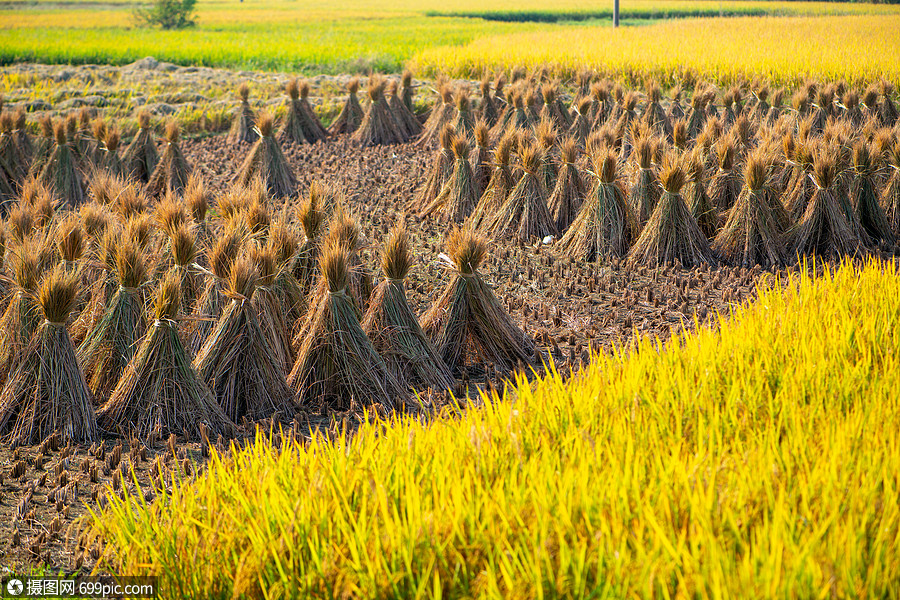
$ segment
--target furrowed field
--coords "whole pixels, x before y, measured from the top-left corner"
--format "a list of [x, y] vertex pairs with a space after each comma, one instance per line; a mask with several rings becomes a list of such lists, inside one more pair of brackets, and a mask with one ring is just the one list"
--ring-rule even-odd
[[900, 449], [897, 445], [900, 375], [900, 283], [895, 265], [875, 261], [858, 269], [849, 263], [814, 279], [803, 275], [765, 287], [757, 300], [695, 335], [671, 340], [665, 348], [646, 338], [632, 350], [594, 356], [589, 370], [565, 384], [554, 374], [531, 385], [522, 380], [504, 396], [426, 424], [407, 419], [365, 423], [353, 438], [323, 439], [274, 451], [264, 440], [225, 459], [214, 458], [207, 474], [146, 506], [140, 497], [113, 498], [95, 527], [110, 543], [109, 566], [119, 572], [161, 575], [166, 596], [224, 598], [241, 595], [391, 598], [482, 597], [642, 597], [896, 597], [900, 592]]

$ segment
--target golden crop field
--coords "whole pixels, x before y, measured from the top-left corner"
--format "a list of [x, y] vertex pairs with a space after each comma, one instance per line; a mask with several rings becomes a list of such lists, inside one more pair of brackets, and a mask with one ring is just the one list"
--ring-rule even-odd
[[757, 76], [785, 84], [795, 84], [808, 77], [829, 80], [843, 79], [859, 84], [884, 78], [896, 83], [900, 82], [900, 63], [895, 59], [900, 51], [900, 15], [878, 16], [754, 17], [735, 19], [697, 19], [664, 21], [647, 26], [617, 29], [580, 27], [488, 37], [476, 40], [461, 48], [435, 48], [423, 50], [412, 62], [422, 72], [447, 72], [463, 76], [521, 66], [547, 65], [561, 75], [570, 76], [580, 69], [590, 67], [605, 75], [630, 81], [653, 78], [666, 83], [704, 79], [721, 82], [751, 80]]
[[[609, 52], [604, 32], [610, 21], [610, 6], [589, 0], [567, 0], [549, 5], [545, 0], [503, 1], [487, 9], [472, 0], [421, 3], [404, 0], [375, 6], [357, 0], [342, 3], [283, 0], [247, 2], [209, 0], [198, 2], [197, 27], [188, 30], [164, 31], [136, 27], [131, 4], [113, 2], [99, 7], [81, 2], [14, 4], [0, 13], [0, 64], [20, 62], [125, 64], [149, 55], [176, 64], [305, 72], [398, 71], [411, 59], [429, 69], [445, 63], [461, 74], [487, 66], [505, 66], [506, 61], [531, 62], [542, 56], [568, 69], [577, 61], [595, 62]], [[637, 0], [622, 7], [625, 24], [647, 24], [666, 17], [704, 17], [760, 15], [777, 16], [868, 15], [897, 16], [898, 8], [888, 5], [805, 2], [777, 2], [690, 0]], [[728, 48], [739, 48], [732, 38], [753, 35], [759, 26], [772, 31], [760, 33], [776, 41], [778, 33], [790, 32], [793, 21], [769, 26], [769, 22], [728, 19], [701, 35], [691, 24], [652, 25], [646, 33], [643, 27], [629, 27], [610, 38], [625, 45], [611, 53], [610, 62], [617, 68], [642, 68], [642, 63], [628, 58], [632, 52], [644, 50], [641, 39], [653, 40], [657, 26], [665, 32], [702, 40], [705, 35], [727, 35]], [[843, 39], [870, 35], [865, 21], [846, 21], [840, 26]], [[686, 52], [680, 52], [667, 60], [692, 59]], [[669, 66], [650, 59], [650, 68], [659, 69]], [[497, 44], [509, 52], [499, 61]], [[884, 31], [897, 22], [885, 20]], [[704, 68], [706, 63], [695, 58], [691, 61]], [[520, 51], [521, 44], [531, 44], [535, 47]], [[886, 62], [891, 45], [883, 47]], [[578, 40], [577, 46], [557, 42]], [[803, 57], [797, 66], [803, 67], [809, 60]]]
[[295, 597], [302, 592], [322, 597], [413, 598], [465, 597], [726, 598], [896, 597], [900, 592], [900, 456], [896, 433], [900, 427], [900, 281], [895, 263], [872, 261], [858, 268], [848, 263], [813, 279], [805, 274], [760, 290], [759, 299], [717, 325], [666, 344], [646, 338], [634, 349], [595, 356], [586, 373], [565, 384], [555, 374], [530, 387], [523, 379], [504, 396], [427, 423], [405, 418], [366, 423], [352, 439], [322, 440], [276, 451], [264, 440], [211, 462], [208, 472], [147, 506], [141, 497], [115, 498], [96, 519], [96, 531], [109, 540], [106, 567], [122, 573], [160, 575], [166, 597]]

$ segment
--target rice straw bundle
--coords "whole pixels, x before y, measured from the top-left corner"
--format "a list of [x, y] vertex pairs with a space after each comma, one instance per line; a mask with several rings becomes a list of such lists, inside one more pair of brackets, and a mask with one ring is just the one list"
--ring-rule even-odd
[[690, 212], [681, 194], [684, 185], [687, 179], [687, 171], [684, 164], [684, 159], [675, 152], [666, 153], [661, 166], [659, 178], [663, 192], [646, 225], [628, 255], [629, 262], [633, 265], [647, 265], [651, 266], [680, 263], [683, 267], [693, 267], [702, 264], [715, 264], [716, 260], [705, 235]]
[[26, 239], [8, 250], [6, 259], [9, 264], [16, 286], [6, 301], [6, 307], [0, 320], [0, 382], [4, 381], [13, 370], [40, 323], [40, 310], [35, 300], [42, 277], [50, 265], [52, 258], [48, 248], [40, 238], [34, 237]]
[[194, 370], [179, 337], [177, 319], [181, 309], [180, 300], [182, 296], [178, 275], [169, 272], [162, 280], [156, 292], [153, 313], [154, 318], [135, 353], [107, 402], [102, 405], [97, 414], [99, 424], [104, 430], [121, 432], [146, 440], [152, 436], [159, 438], [169, 434], [185, 434], [192, 440], [200, 440], [205, 426], [207, 436], [230, 435], [236, 428], [218, 405], [213, 395]]
[[329, 127], [328, 132], [333, 135], [356, 132], [363, 119], [364, 112], [358, 101], [357, 95], [359, 87], [359, 81], [358, 77], [353, 77], [349, 82], [347, 86], [348, 92], [348, 96], [339, 114]]
[[661, 193], [659, 181], [653, 166], [653, 146], [655, 141], [646, 127], [639, 127], [637, 131], [632, 134], [634, 145], [632, 156], [637, 162], [637, 171], [635, 179], [629, 191], [629, 199], [633, 214], [637, 219], [639, 228], [643, 228], [655, 208]]
[[473, 140], [475, 119], [472, 113], [468, 87], [462, 86], [457, 89], [455, 100], [456, 109], [453, 124], [458, 136], [463, 136], [469, 141]]
[[197, 297], [200, 290], [200, 283], [201, 269], [196, 263], [197, 253], [196, 236], [191, 226], [183, 224], [174, 227], [168, 237], [169, 260], [166, 264], [170, 267], [170, 272], [179, 278], [179, 288], [182, 294], [179, 304], [189, 310]]
[[691, 214], [706, 237], [711, 240], [715, 235], [718, 228], [718, 212], [713, 205], [706, 191], [704, 162], [701, 153], [695, 150], [688, 156], [687, 171], [688, 180], [685, 196]]
[[481, 80], [480, 85], [481, 96], [480, 113], [481, 119], [490, 127], [494, 125], [497, 121], [500, 113], [497, 104], [491, 94], [491, 82], [489, 77], [486, 73]]
[[429, 387], [439, 390], [452, 389], [455, 382], [446, 365], [424, 333], [407, 300], [404, 281], [413, 263], [406, 226], [398, 225], [391, 233], [382, 252], [381, 264], [385, 279], [375, 288], [369, 308], [362, 321], [362, 328], [398, 382], [420, 388]]
[[452, 125], [456, 115], [456, 109], [453, 103], [453, 94], [452, 89], [447, 82], [442, 82], [436, 85], [440, 99], [440, 104], [435, 106], [425, 123], [420, 138], [415, 144], [422, 148], [427, 148], [443, 140], [443, 131], [447, 125]]
[[298, 83], [299, 93], [299, 101], [298, 101], [300, 124], [305, 140], [310, 143], [315, 143], [319, 141], [323, 141], [327, 139], [328, 133], [322, 125], [309, 100], [310, 87], [308, 81], [303, 80]]
[[617, 160], [616, 154], [607, 148], [594, 155], [594, 170], [597, 180], [572, 224], [560, 241], [561, 251], [580, 260], [591, 261], [624, 257], [637, 235], [637, 225], [625, 200], [625, 193], [616, 176]]
[[286, 198], [293, 195], [296, 183], [294, 177], [278, 143], [273, 134], [274, 124], [274, 118], [270, 113], [263, 111], [257, 117], [257, 126], [258, 138], [239, 170], [237, 181], [246, 188], [254, 177], [259, 177], [265, 184], [265, 188], [273, 198]]
[[440, 211], [444, 222], [460, 223], [470, 215], [478, 201], [473, 170], [469, 161], [470, 150], [468, 140], [464, 137], [459, 135], [454, 138], [452, 145], [455, 160], [452, 174], [435, 200], [423, 210], [422, 215], [426, 216]]
[[562, 233], [566, 231], [576, 216], [584, 200], [587, 190], [578, 168], [575, 163], [577, 158], [577, 145], [575, 139], [567, 136], [560, 145], [561, 165], [553, 190], [547, 202], [548, 208], [557, 230]]
[[33, 153], [28, 175], [36, 178], [40, 173], [55, 144], [54, 124], [52, 118], [48, 113], [38, 117], [38, 124], [40, 131], [40, 136], [35, 140]]
[[213, 330], [226, 305], [224, 293], [226, 281], [231, 273], [231, 267], [238, 256], [244, 244], [244, 235], [240, 230], [233, 227], [227, 227], [214, 242], [208, 254], [209, 270], [205, 273], [206, 277], [194, 310], [199, 318], [182, 328], [188, 341], [188, 348], [192, 356], [196, 356], [209, 335]]
[[120, 141], [120, 134], [117, 127], [111, 125], [107, 130], [98, 148], [98, 165], [100, 169], [115, 177], [124, 177], [126, 170], [122, 160], [118, 154], [118, 149]]
[[868, 237], [875, 243], [881, 242], [893, 245], [895, 238], [884, 210], [879, 202], [876, 190], [876, 159], [868, 143], [864, 140], [859, 140], [852, 148], [852, 177], [850, 187], [850, 200], [856, 212], [856, 216]]
[[490, 136], [490, 131], [487, 123], [484, 120], [480, 119], [476, 122], [474, 131], [475, 143], [475, 151], [472, 157], [471, 163], [475, 184], [476, 198], [480, 198], [490, 182], [492, 168], [491, 163]]
[[841, 106], [844, 111], [842, 118], [856, 128], [861, 125], [863, 120], [863, 113], [859, 106], [859, 94], [854, 90], [848, 90], [843, 96]]
[[[110, 226], [105, 229], [95, 250], [92, 252], [95, 266], [86, 274], [85, 280], [91, 282], [87, 285], [89, 298], [70, 328], [70, 334], [76, 345], [80, 345], [89, 332], [93, 330], [106, 312], [107, 303], [118, 286], [115, 276], [116, 268], [115, 261], [116, 251], [121, 235], [118, 229]], [[125, 239], [134, 239], [129, 237]]]
[[814, 155], [812, 176], [816, 185], [816, 189], [797, 228], [793, 252], [798, 256], [814, 254], [825, 257], [854, 255], [862, 244], [855, 227], [849, 222], [847, 214], [836, 195], [839, 189], [838, 166], [836, 157], [833, 152], [820, 147]]
[[76, 159], [71, 145], [68, 141], [64, 124], [58, 122], [54, 131], [56, 143], [40, 174], [39, 180], [50, 192], [72, 207], [80, 205], [84, 200], [84, 189], [79, 171], [76, 167]]
[[200, 377], [213, 393], [226, 416], [234, 422], [246, 417], [252, 420], [264, 419], [277, 415], [288, 421], [294, 414], [293, 393], [288, 386], [280, 366], [274, 362], [251, 301], [257, 281], [254, 264], [248, 258], [240, 258], [233, 263], [224, 291], [229, 303], [192, 364]]
[[398, 90], [398, 85], [396, 80], [391, 80], [389, 84], [389, 95], [388, 104], [395, 122], [406, 141], [416, 138], [422, 132], [422, 126], [414, 114], [406, 105], [400, 97]]
[[[592, 102], [588, 112], [580, 113], [590, 120], [592, 128], [597, 128], [607, 124], [613, 112], [614, 104], [610, 97], [611, 83], [607, 80], [593, 84], [590, 88], [590, 97]], [[585, 96], [573, 102], [574, 107], [583, 104], [581, 101], [589, 96]]]
[[718, 159], [718, 169], [710, 183], [708, 191], [711, 200], [721, 214], [725, 214], [734, 204], [740, 194], [742, 187], [740, 175], [735, 168], [736, 142], [733, 137], [727, 136], [720, 139], [716, 146], [716, 152]]
[[491, 235], [503, 239], [513, 238], [526, 242], [531, 242], [537, 239], [541, 240], [547, 236], [558, 234], [555, 224], [548, 210], [546, 201], [548, 193], [540, 177], [540, 168], [545, 157], [542, 150], [528, 143], [519, 153], [523, 176], [510, 192], [505, 202], [498, 210], [490, 227]]
[[496, 213], [505, 202], [510, 190], [514, 187], [515, 183], [510, 167], [511, 152], [516, 138], [515, 134], [506, 134], [499, 141], [494, 151], [494, 164], [489, 182], [469, 218], [466, 225], [473, 230], [486, 228], [492, 223]]
[[548, 192], [554, 188], [556, 184], [557, 173], [558, 153], [556, 146], [557, 139], [556, 132], [552, 123], [546, 119], [542, 119], [535, 128], [535, 136], [539, 146], [544, 154], [544, 159], [541, 164], [539, 176], [545, 188]]
[[887, 183], [882, 191], [881, 204], [886, 214], [887, 219], [895, 236], [900, 238], [900, 141], [896, 141], [891, 147], [888, 156], [888, 160], [891, 173]]
[[894, 127], [898, 120], [898, 110], [891, 97], [894, 92], [894, 85], [883, 79], [880, 82], [881, 99], [879, 105], [879, 116], [884, 127]]
[[695, 140], [704, 128], [706, 121], [706, 96], [705, 92], [697, 87], [692, 96], [690, 110], [688, 114], [687, 125], [687, 129], [688, 139]]
[[159, 157], [150, 127], [150, 114], [143, 109], [138, 115], [139, 129], [135, 137], [126, 149], [122, 159], [125, 169], [130, 176], [140, 182], [146, 183], [156, 168], [159, 161]]
[[281, 304], [282, 312], [289, 323], [295, 322], [305, 314], [307, 309], [306, 296], [300, 284], [294, 276], [295, 263], [298, 259], [299, 241], [292, 228], [287, 223], [283, 217], [270, 226], [266, 241], [266, 246], [274, 255], [277, 274], [272, 287]]
[[305, 296], [310, 294], [315, 279], [318, 262], [319, 244], [319, 236], [322, 225], [326, 217], [323, 204], [324, 189], [321, 183], [313, 182], [310, 186], [310, 191], [308, 197], [300, 206], [297, 215], [304, 232], [304, 239], [299, 246], [293, 272]]
[[568, 111], [561, 105], [561, 101], [559, 97], [558, 84], [546, 83], [541, 86], [541, 93], [544, 103], [539, 115], [540, 118], [549, 120], [552, 124], [554, 128], [560, 131], [567, 131], [572, 124], [570, 120]]
[[358, 129], [352, 134], [351, 139], [356, 143], [362, 146], [397, 144], [406, 141], [398, 128], [384, 94], [386, 82], [383, 76], [372, 75], [369, 79], [367, 91], [370, 99], [369, 106]]
[[426, 179], [417, 192], [413, 203], [410, 208], [417, 211], [434, 203], [453, 173], [454, 163], [452, 149], [453, 141], [456, 137], [456, 132], [452, 125], [448, 124], [443, 127], [440, 136], [440, 147], [432, 167]]
[[165, 133], [166, 145], [162, 155], [146, 186], [147, 193], [152, 197], [159, 198], [170, 192], [181, 197], [187, 185], [191, 169], [180, 147], [180, 131], [177, 122], [169, 121], [166, 125]]
[[592, 128], [591, 114], [595, 103], [590, 97], [586, 97], [579, 100], [576, 106], [576, 110], [575, 117], [568, 131], [569, 135], [583, 148]]
[[238, 92], [240, 99], [240, 106], [236, 109], [228, 136], [229, 141], [238, 143], [242, 142], [253, 143], [257, 142], [260, 136], [257, 125], [256, 116], [249, 103], [249, 83], [243, 82], [239, 87]]
[[373, 277], [362, 261], [360, 254], [363, 247], [362, 235], [358, 221], [350, 214], [346, 207], [345, 201], [340, 201], [333, 212], [327, 234], [327, 239], [333, 239], [345, 246], [349, 253], [349, 291], [351, 299], [362, 315], [366, 311], [373, 288]]
[[651, 82], [648, 87], [647, 92], [647, 104], [642, 115], [641, 120], [649, 129], [659, 135], [664, 135], [671, 139], [671, 127], [665, 111], [662, 107], [661, 102], [661, 90], [659, 86], [656, 82]]
[[258, 279], [256, 289], [250, 301], [256, 311], [260, 327], [264, 335], [274, 364], [284, 373], [289, 372], [294, 362], [294, 354], [291, 342], [291, 330], [285, 320], [287, 315], [283, 312], [282, 305], [274, 286], [278, 273], [278, 267], [274, 252], [270, 249], [255, 244], [251, 246], [249, 256], [256, 270]]
[[11, 112], [3, 111], [0, 114], [0, 168], [6, 175], [16, 188], [22, 183], [27, 173], [27, 164], [24, 156], [22, 156], [13, 136], [13, 130], [15, 123], [15, 117]]
[[358, 320], [358, 314], [348, 294], [350, 264], [347, 246], [332, 238], [322, 248], [319, 262], [324, 284], [318, 286], [318, 296], [311, 305], [308, 329], [303, 337], [297, 359], [288, 378], [288, 383], [299, 395], [300, 403], [306, 405], [316, 404], [336, 409], [351, 409], [357, 406], [374, 406], [384, 410], [400, 409], [408, 402], [408, 392], [394, 377], [363, 331]]
[[446, 261], [452, 279], [445, 290], [422, 320], [422, 328], [429, 337], [445, 363], [453, 373], [459, 373], [472, 358], [493, 365], [503, 371], [510, 371], [520, 363], [531, 364], [537, 349], [532, 339], [513, 322], [478, 271], [487, 253], [486, 239], [466, 229], [455, 229], [448, 235]]
[[682, 88], [678, 84], [670, 90], [670, 104], [668, 110], [666, 112], [667, 119], [670, 123], [674, 123], [679, 120], [684, 120], [685, 124], [688, 122], [684, 119], [687, 116], [681, 101], [683, 92]]
[[23, 161], [23, 165], [25, 169], [25, 175], [27, 175], [29, 166], [33, 160], [35, 151], [31, 136], [27, 129], [27, 114], [24, 108], [20, 108], [15, 112], [14, 123], [14, 128], [12, 134], [13, 140]]
[[97, 426], [91, 395], [77, 361], [73, 344], [66, 330], [66, 323], [74, 306], [78, 291], [77, 276], [59, 265], [42, 279], [37, 296], [37, 302], [43, 314], [43, 320], [29, 343], [20, 363], [7, 381], [0, 396], [0, 429], [4, 442], [16, 445], [34, 445], [57, 431], [64, 442], [93, 442], [97, 437]]
[[55, 238], [57, 252], [63, 264], [67, 271], [75, 272], [79, 270], [79, 262], [85, 254], [85, 232], [81, 225], [80, 220], [76, 214], [71, 214], [60, 223], [55, 232]]
[[401, 75], [401, 98], [403, 103], [410, 112], [415, 115], [415, 110], [413, 100], [416, 86], [413, 81], [413, 74], [409, 69], [405, 69]]
[[714, 250], [722, 256], [725, 261], [736, 266], [749, 267], [759, 265], [766, 268], [783, 266], [786, 262], [785, 245], [782, 235], [782, 229], [767, 197], [770, 193], [769, 186], [771, 159], [762, 148], [749, 155], [744, 172], [745, 184], [723, 228], [718, 232], [713, 245]]
[[115, 261], [116, 265], [115, 275], [118, 287], [107, 304], [104, 314], [80, 344], [76, 354], [95, 399], [100, 403], [105, 403], [135, 352], [140, 338], [146, 330], [146, 322], [144, 314], [144, 295], [141, 288], [148, 279], [149, 269], [146, 256], [136, 244], [126, 239], [120, 239], [116, 249]]

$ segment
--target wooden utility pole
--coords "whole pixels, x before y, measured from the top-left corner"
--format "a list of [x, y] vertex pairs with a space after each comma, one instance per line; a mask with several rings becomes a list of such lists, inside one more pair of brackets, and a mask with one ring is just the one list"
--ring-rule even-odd
[[619, 24], [619, 0], [614, 0], [614, 27], [618, 28]]

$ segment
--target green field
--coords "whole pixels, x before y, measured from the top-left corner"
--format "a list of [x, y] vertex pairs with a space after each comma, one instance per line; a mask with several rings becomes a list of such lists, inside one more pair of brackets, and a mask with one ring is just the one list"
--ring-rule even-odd
[[273, 449], [264, 439], [226, 459], [214, 459], [206, 475], [147, 506], [141, 497], [116, 500], [97, 519], [97, 529], [111, 544], [106, 566], [119, 573], [160, 575], [165, 597], [230, 598], [232, 594], [283, 599], [304, 593], [322, 597], [411, 598], [802, 598], [897, 597], [900, 592], [900, 453], [896, 444], [900, 418], [900, 284], [896, 264], [876, 261], [776, 283], [713, 329], [701, 329], [661, 348], [657, 340], [645, 339], [633, 350], [595, 356], [587, 371], [567, 384], [554, 374], [531, 386], [523, 380], [503, 398], [425, 423], [408, 418], [365, 424], [355, 437]]
[[[64, 3], [39, 1], [31, 3], [9, 3], [0, 14], [0, 65], [24, 61], [79, 64], [90, 63], [124, 64], [149, 55], [176, 64], [315, 73], [364, 72], [369, 70], [396, 71], [423, 50], [457, 47], [494, 35], [560, 30], [575, 23], [585, 26], [609, 25], [609, 4], [579, 0], [550, 3], [545, 0], [501, 1], [485, 13], [483, 3], [467, 0], [413, 2], [404, 0], [378, 6], [361, 2], [314, 2], [310, 0], [202, 1], [198, 5], [198, 27], [189, 30], [168, 32], [135, 28], [131, 5], [120, 0], [99, 4], [75, 1]], [[629, 2], [623, 13], [626, 25], [646, 24], [665, 17], [689, 17], [698, 16], [896, 14], [898, 9], [884, 5], [823, 3], [686, 0], [640, 0]]]

